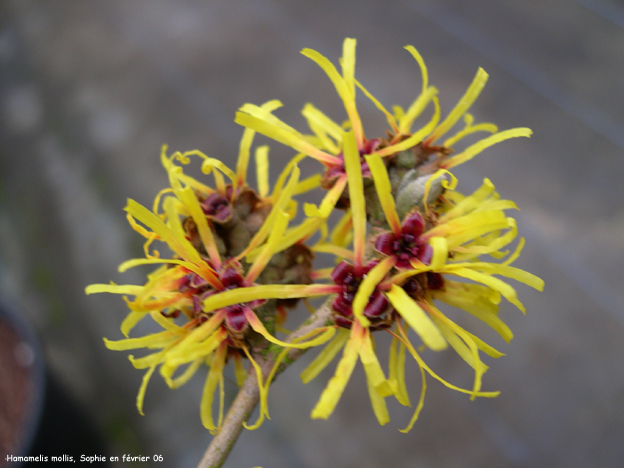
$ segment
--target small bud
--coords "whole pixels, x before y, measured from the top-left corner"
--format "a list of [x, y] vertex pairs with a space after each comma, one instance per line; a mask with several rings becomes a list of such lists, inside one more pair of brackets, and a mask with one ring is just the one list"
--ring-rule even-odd
[[[424, 212], [423, 200], [425, 189], [425, 184], [431, 175], [420, 175], [415, 169], [406, 174], [397, 191], [396, 206], [397, 212], [400, 218], [404, 217], [415, 207]], [[427, 199], [428, 204], [433, 203], [443, 192], [442, 182], [446, 178], [440, 177], [433, 181], [431, 184]]]

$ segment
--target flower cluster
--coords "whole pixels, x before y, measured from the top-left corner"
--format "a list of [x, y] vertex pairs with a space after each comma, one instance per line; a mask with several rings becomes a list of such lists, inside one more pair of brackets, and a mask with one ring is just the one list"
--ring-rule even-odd
[[[272, 344], [287, 349], [326, 345], [301, 376], [305, 383], [314, 378], [342, 351], [336, 370], [312, 412], [312, 418], [327, 418], [334, 410], [359, 359], [363, 364], [373, 411], [382, 425], [389, 421], [385, 399], [393, 395], [401, 404], [410, 405], [405, 379], [406, 354], [412, 355], [422, 375], [422, 388], [416, 409], [405, 431], [411, 429], [423, 406], [427, 375], [473, 398], [497, 396], [497, 392], [481, 391], [483, 373], [487, 370], [480, 353], [496, 358], [503, 354], [451, 320], [436, 305], [436, 301], [460, 308], [491, 326], [506, 342], [514, 336], [497, 314], [501, 296], [524, 311], [513, 287], [498, 277], [510, 278], [541, 290], [544, 282], [532, 274], [511, 266], [525, 243], [520, 238], [514, 251], [505, 250], [517, 237], [516, 221], [505, 213], [517, 207], [512, 201], [501, 199], [489, 179], [468, 197], [456, 191], [458, 181], [449, 169], [467, 161], [490, 146], [510, 138], [531, 136], [530, 129], [518, 128], [500, 131], [491, 123], [476, 124], [468, 111], [487, 81], [487, 74], [480, 68], [463, 97], [442, 122], [436, 87], [429, 86], [427, 69], [420, 54], [411, 46], [406, 47], [421, 68], [422, 90], [407, 110], [395, 105], [390, 112], [355, 79], [355, 39], [345, 39], [340, 71], [317, 51], [306, 49], [301, 53], [316, 62], [329, 77], [345, 107], [348, 121], [340, 125], [309, 103], [302, 109], [312, 134], [302, 134], [274, 115], [280, 101], [241, 106], [234, 121], [245, 127], [236, 172], [198, 151], [161, 156], [169, 176], [171, 188], [158, 193], [152, 211], [129, 199], [126, 209], [131, 226], [146, 238], [145, 258], [130, 260], [120, 266], [120, 271], [141, 264], [162, 264], [143, 286], [90, 285], [86, 293], [108, 292], [134, 296], [134, 300], [125, 299], [131, 311], [120, 327], [126, 336], [138, 321], [149, 315], [164, 331], [142, 337], [105, 342], [110, 349], [158, 348], [158, 352], [131, 360], [135, 367], [148, 369], [137, 399], [140, 412], [148, 380], [156, 368], [172, 389], [186, 382], [204, 362], [209, 368], [200, 410], [205, 427], [217, 431], [223, 414], [223, 397], [217, 424], [212, 417], [213, 396], [218, 384], [223, 395], [223, 367], [233, 359], [239, 384], [245, 378], [244, 359], [251, 361], [261, 392], [261, 420], [267, 414], [266, 399], [270, 377], [265, 383], [254, 356]], [[287, 306], [298, 299], [328, 295], [326, 306], [331, 309], [330, 323], [289, 344], [277, 338]], [[245, 178], [255, 131], [297, 151], [269, 194], [267, 147], [257, 148], [258, 190], [250, 189]], [[425, 362], [413, 335], [427, 348], [437, 352], [450, 347], [476, 372], [472, 389], [461, 389], [441, 378]], [[357, 88], [386, 116], [390, 128], [385, 137], [367, 138], [356, 105]], [[328, 191], [319, 205], [304, 204], [305, 220], [291, 227], [297, 208], [296, 195], [319, 187]], [[185, 174], [177, 163], [188, 164], [191, 156], [201, 156], [203, 173], [214, 175], [214, 189]], [[375, 331], [392, 335], [387, 377], [375, 352]], [[323, 165], [323, 173], [301, 180], [297, 163], [307, 156]], [[337, 265], [334, 269], [313, 271], [312, 262], [315, 253], [333, 254]], [[453, 147], [467, 135], [484, 131], [488, 136], [456, 153]], [[175, 254], [170, 259], [148, 250], [155, 240], [164, 241]], [[414, 122], [432, 105], [433, 113], [424, 126], [413, 131]], [[330, 233], [328, 218], [336, 208], [346, 212]], [[438, 141], [463, 117], [464, 127], [439, 145]], [[275, 372], [285, 352], [275, 359]], [[188, 367], [174, 378], [180, 366]], [[305, 246], [316, 235], [316, 243]]]

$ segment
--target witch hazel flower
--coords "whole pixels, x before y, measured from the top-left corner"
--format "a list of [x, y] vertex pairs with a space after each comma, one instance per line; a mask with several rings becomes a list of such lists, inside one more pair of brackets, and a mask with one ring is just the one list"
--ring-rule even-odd
[[[244, 104], [234, 120], [245, 127], [235, 169], [197, 150], [160, 155], [171, 185], [157, 195], [151, 210], [130, 199], [125, 209], [130, 226], [145, 238], [144, 257], [124, 261], [119, 271], [142, 265], [158, 265], [142, 285], [97, 284], [86, 287], [86, 293], [121, 293], [130, 311], [120, 326], [125, 339], [103, 341], [112, 350], [148, 349], [146, 356], [128, 356], [134, 367], [146, 370], [136, 401], [141, 415], [148, 382], [157, 370], [171, 389], [184, 384], [205, 365], [208, 369], [200, 404], [200, 420], [213, 434], [222, 429], [226, 364], [233, 362], [237, 383], [256, 378], [261, 409], [255, 425], [242, 424], [253, 430], [268, 416], [268, 388], [275, 375], [304, 348], [324, 347], [301, 375], [305, 384], [314, 378], [340, 354], [335, 371], [312, 410], [312, 418], [329, 418], [342, 396], [358, 361], [363, 365], [372, 409], [380, 425], [389, 422], [386, 398], [394, 396], [401, 405], [411, 406], [405, 375], [406, 355], [411, 356], [421, 372], [422, 386], [411, 420], [403, 431], [410, 431], [422, 410], [429, 376], [472, 398], [497, 396], [498, 392], [482, 391], [482, 378], [488, 368], [481, 356], [500, 358], [503, 354], [451, 319], [438, 306], [439, 302], [464, 310], [496, 331], [507, 343], [514, 335], [498, 314], [502, 298], [526, 312], [509, 278], [542, 291], [543, 280], [511, 265], [520, 256], [525, 240], [508, 250], [518, 236], [516, 221], [506, 214], [517, 205], [500, 197], [489, 179], [469, 196], [456, 191], [458, 181], [449, 169], [468, 161], [491, 146], [510, 138], [531, 136], [529, 128], [517, 128], [501, 131], [492, 123], [476, 123], [468, 112], [486, 84], [488, 76], [481, 68], [456, 106], [443, 119], [435, 87], [431, 86], [424, 60], [412, 46], [405, 47], [419, 65], [423, 88], [408, 107], [393, 106], [390, 113], [355, 77], [355, 39], [345, 39], [339, 70], [325, 57], [310, 48], [301, 51], [326, 73], [344, 106], [347, 120], [340, 125], [310, 103], [302, 111], [312, 134], [303, 134], [273, 115], [282, 104], [276, 100], [260, 105]], [[256, 147], [257, 189], [251, 188], [246, 177], [256, 131], [297, 151], [270, 189], [268, 146]], [[473, 388], [461, 388], [447, 381], [425, 363], [425, 350], [440, 352], [451, 349], [474, 370]], [[300, 300], [328, 296], [326, 303], [293, 334], [283, 341], [277, 337], [286, 316], [286, 307]], [[358, 89], [385, 115], [389, 128], [383, 137], [366, 133], [355, 101]], [[375, 352], [375, 332], [392, 336], [387, 373]], [[295, 222], [299, 206], [296, 196], [319, 187], [327, 190], [320, 204], [303, 203], [303, 220]], [[302, 179], [298, 163], [309, 156], [324, 166], [321, 173]], [[203, 173], [213, 177], [213, 185], [189, 176], [182, 168], [198, 157]], [[149, 316], [162, 330], [135, 338], [135, 325]], [[321, 253], [335, 256], [336, 267], [314, 271], [312, 257]], [[490, 134], [465, 148], [456, 150], [456, 144], [477, 131]], [[331, 231], [329, 223], [335, 208], [345, 212]], [[157, 247], [164, 244], [174, 254], [161, 254]], [[463, 118], [463, 128], [447, 136]], [[425, 123], [421, 128], [412, 128], [418, 118]]]
[[392, 256], [396, 257], [395, 267], [399, 268], [411, 268], [411, 261], [416, 260], [426, 265], [430, 264], [433, 254], [433, 250], [430, 244], [422, 237], [424, 222], [422, 217], [417, 211], [409, 215], [403, 222], [400, 228], [397, 232], [390, 232], [381, 234], [375, 239], [374, 248], [379, 252], [387, 256]]
[[366, 227], [366, 212], [363, 187], [362, 168], [354, 132], [347, 132], [345, 140], [344, 158], [351, 208], [351, 224], [353, 231], [353, 251], [350, 257], [352, 262], [342, 262], [333, 271], [330, 276], [335, 285], [327, 285], [327, 291], [338, 294], [331, 304], [334, 322], [339, 329], [336, 336], [302, 374], [302, 380], [306, 383], [316, 377], [320, 371], [326, 367], [342, 348], [343, 354], [336, 369], [336, 373], [329, 382], [312, 412], [312, 418], [329, 418], [343, 393], [358, 360], [362, 362], [366, 373], [368, 390], [373, 410], [380, 424], [386, 424], [389, 420], [385, 398], [395, 393], [397, 383], [386, 378], [374, 350], [374, 342], [371, 331], [377, 327], [371, 325], [372, 320], [379, 328], [383, 327], [382, 322], [387, 321], [388, 304], [382, 294], [373, 288], [362, 305], [362, 312], [359, 316], [354, 313], [354, 302], [359, 293], [361, 285], [369, 277], [379, 278], [379, 283], [384, 276], [379, 277], [380, 267], [384, 262], [365, 262]]
[[[401, 220], [395, 208], [395, 202], [388, 173], [381, 156], [374, 154], [365, 157], [373, 178], [376, 196], [390, 231], [374, 230], [371, 241], [381, 258], [365, 260], [364, 253], [366, 212], [361, 167], [352, 151], [351, 166], [347, 165], [348, 185], [353, 220], [354, 264], [342, 261], [330, 275], [338, 293], [331, 304], [336, 325], [341, 328], [333, 340], [302, 375], [304, 382], [311, 380], [344, 348], [336, 373], [312, 413], [313, 417], [329, 417], [355, 365], [362, 335], [395, 326], [395, 331], [388, 330], [395, 338], [392, 345], [389, 378], [369, 390], [375, 413], [383, 425], [388, 419], [383, 397], [394, 395], [401, 404], [410, 405], [404, 377], [405, 352], [409, 352], [419, 366], [423, 379], [423, 389], [415, 412], [405, 431], [409, 431], [418, 417], [424, 401], [427, 373], [448, 387], [475, 397], [494, 397], [498, 392], [481, 392], [482, 376], [487, 369], [480, 357], [480, 352], [499, 358], [502, 354], [446, 317], [434, 304], [434, 299], [462, 308], [491, 326], [507, 341], [513, 336], [508, 327], [496, 316], [501, 295], [524, 311], [513, 288], [493, 275], [509, 277], [541, 290], [544, 282], [532, 274], [509, 266], [519, 254], [523, 244], [501, 264], [476, 261], [483, 254], [502, 258], [507, 254], [501, 250], [515, 239], [517, 232], [515, 220], [506, 216], [504, 210], [517, 207], [512, 201], [501, 200], [490, 181], [486, 179], [483, 186], [467, 198], [453, 192], [458, 181], [448, 171], [441, 169], [431, 176], [425, 185], [425, 192], [430, 191], [432, 183], [446, 174], [452, 179], [441, 183], [445, 190], [432, 207], [426, 203], [422, 215], [416, 208]], [[441, 351], [450, 346], [476, 371], [472, 390], [462, 389], [448, 382], [429, 368], [408, 337], [408, 329], [413, 330], [425, 346], [435, 351]], [[450, 279], [455, 275], [481, 284], [461, 283]]]
[[[315, 62], [327, 74], [343, 103], [348, 120], [341, 126], [311, 104], [307, 103], [301, 111], [314, 135], [304, 135], [277, 118], [272, 112], [282, 104], [277, 101], [271, 109], [248, 104], [241, 107], [236, 115], [235, 121], [319, 161], [325, 168], [321, 184], [325, 188], [335, 187], [342, 192], [346, 182], [344, 155], [344, 139], [347, 131], [353, 131], [360, 158], [363, 176], [368, 179], [372, 175], [364, 156], [375, 153], [384, 158], [386, 165], [398, 166], [400, 170], [419, 168], [422, 173], [430, 174], [439, 168], [449, 169], [466, 162], [492, 145], [511, 138], [531, 136], [532, 132], [527, 128], [517, 128], [501, 131], [492, 123], [474, 124], [474, 118], [468, 112], [486, 84], [488, 76], [484, 69], [479, 69], [468, 89], [448, 115], [441, 121], [441, 114], [437, 96], [438, 90], [429, 84], [428, 72], [423, 59], [413, 46], [405, 46], [421, 69], [422, 88], [415, 100], [405, 109], [395, 104], [392, 114], [355, 78], [355, 59], [356, 39], [344, 40], [340, 71], [325, 57], [312, 49], [303, 49], [301, 53]], [[386, 117], [389, 127], [388, 136], [367, 137], [356, 104], [356, 92], [358, 88]], [[467, 136], [479, 132], [492, 133], [456, 154], [453, 146]], [[424, 126], [415, 130], [411, 127], [431, 103], [434, 113]], [[463, 118], [465, 127], [438, 145], [438, 141]], [[348, 201], [343, 198], [342, 204], [348, 207]]]
[[[159, 351], [139, 358], [129, 357], [137, 369], [147, 369], [137, 397], [137, 406], [141, 415], [147, 385], [156, 368], [169, 386], [175, 388], [187, 382], [204, 363], [209, 367], [200, 407], [200, 415], [204, 426], [213, 432], [218, 431], [223, 417], [223, 392], [220, 391], [219, 415], [216, 423], [212, 413], [215, 390], [224, 386], [223, 370], [229, 359], [233, 360], [239, 386], [246, 375], [243, 360], [248, 359], [255, 370], [261, 390], [261, 413], [256, 428], [268, 414], [267, 397], [269, 381], [263, 382], [261, 371], [253, 357], [255, 342], [252, 338], [254, 332], [268, 343], [291, 348], [305, 348], [326, 342], [335, 333], [333, 329], [321, 330], [302, 343], [284, 343], [273, 335], [259, 316], [271, 318], [280, 301], [327, 295], [325, 285], [311, 285], [312, 253], [289, 235], [289, 242], [285, 242], [292, 213], [294, 194], [306, 188], [300, 184], [297, 163], [289, 165], [284, 176], [279, 179], [272, 194], [268, 194], [267, 171], [260, 151], [259, 177], [260, 195], [247, 186], [245, 175], [253, 131], [245, 129], [236, 173], [220, 162], [197, 151], [167, 155], [164, 147], [161, 160], [168, 173], [171, 187], [158, 193], [152, 211], [129, 199], [126, 209], [131, 226], [147, 239], [144, 247], [145, 257], [126, 261], [118, 268], [122, 272], [137, 265], [156, 264], [163, 265], [148, 276], [148, 281], [143, 286], [94, 284], [86, 288], [86, 294], [105, 292], [134, 296], [134, 300], [126, 300], [130, 313], [122, 323], [121, 330], [126, 338], [118, 341], [104, 340], [106, 346], [111, 350], [154, 349]], [[188, 164], [191, 154], [203, 158], [203, 172], [214, 174], [216, 189], [212, 188], [185, 174], [175, 160]], [[149, 315], [164, 331], [135, 338], [127, 337], [136, 324]], [[171, 258], [162, 257], [157, 250], [149, 251], [155, 241], [163, 242], [176, 254]], [[280, 268], [271, 267], [278, 256]], [[310, 236], [310, 227], [302, 233]]]
[[[395, 311], [397, 328], [396, 338], [402, 341], [402, 352], [409, 351], [417, 362], [424, 378], [426, 372], [449, 387], [465, 392], [443, 380], [429, 369], [407, 338], [405, 323], [421, 338], [424, 345], [435, 351], [445, 350], [449, 344], [476, 372], [471, 396], [495, 396], [493, 392], [480, 392], [482, 375], [488, 368], [480, 359], [480, 351], [494, 358], [503, 355], [449, 319], [433, 303], [434, 298], [463, 309], [487, 323], [508, 342], [512, 336], [510, 329], [496, 316], [501, 295], [525, 312], [513, 288], [493, 275], [512, 278], [539, 290], [543, 290], [544, 282], [531, 273], [509, 266], [519, 255], [524, 243], [522, 239], [513, 255], [501, 250], [512, 242], [518, 234], [515, 220], [506, 216], [505, 209], [518, 209], [514, 202], [500, 199], [492, 183], [486, 178], [483, 185], [470, 196], [466, 197], [454, 191], [458, 179], [442, 168], [432, 175], [425, 185], [424, 200], [433, 183], [446, 174], [452, 179], [441, 183], [446, 190], [432, 207], [425, 203], [422, 215], [415, 209], [401, 222], [397, 213], [387, 170], [378, 154], [366, 158], [372, 170], [376, 192], [390, 232], [383, 232], [374, 239], [375, 248], [384, 258], [379, 264], [387, 263], [388, 279], [372, 278], [363, 282], [354, 301], [354, 315], [362, 312], [361, 304], [366, 301], [366, 295], [373, 287], [382, 291]], [[500, 264], [477, 260], [483, 255], [507, 259]], [[403, 370], [396, 367], [401, 360], [393, 359], [391, 376], [404, 376]], [[396, 399], [405, 404], [408, 400], [405, 391], [399, 391]], [[450, 280], [454, 276], [481, 284], [462, 283]], [[419, 413], [418, 408], [406, 430], [411, 428]], [[404, 388], [404, 381], [399, 377], [398, 388]]]

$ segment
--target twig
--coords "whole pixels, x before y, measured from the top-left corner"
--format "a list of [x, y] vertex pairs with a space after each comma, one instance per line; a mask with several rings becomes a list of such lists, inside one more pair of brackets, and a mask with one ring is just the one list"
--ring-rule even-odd
[[[212, 440], [197, 468], [218, 468], [222, 466], [242, 431], [244, 422], [250, 417], [259, 400], [259, 389], [255, 371], [250, 367], [248, 375], [239, 391], [226, 416], [219, 432]], [[331, 311], [330, 307], [326, 304], [318, 309], [305, 323], [287, 337], [285, 341], [289, 342], [306, 334], [315, 329], [325, 325], [330, 317]], [[264, 358], [259, 354], [255, 354], [254, 358], [262, 370], [263, 380], [268, 376], [274, 364], [274, 360], [278, 355], [271, 355]], [[301, 356], [307, 350], [293, 348], [289, 351], [287, 361], [279, 367], [276, 375], [280, 373]]]

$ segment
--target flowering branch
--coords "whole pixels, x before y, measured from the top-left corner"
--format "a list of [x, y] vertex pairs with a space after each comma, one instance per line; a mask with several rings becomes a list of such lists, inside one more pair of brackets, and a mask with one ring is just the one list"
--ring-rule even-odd
[[[251, 366], [246, 378], [226, 416], [219, 432], [215, 435], [200, 462], [197, 468], [217, 468], [222, 466], [242, 431], [244, 422], [246, 422], [259, 402], [260, 394], [257, 377], [254, 370]], [[322, 306], [302, 325], [288, 336], [285, 341], [289, 343], [307, 334], [315, 329], [326, 325], [331, 315], [331, 309], [327, 303]], [[278, 352], [272, 352], [266, 358], [259, 353], [254, 354], [254, 358], [262, 370], [263, 381], [266, 379], [275, 364]], [[307, 349], [291, 348], [288, 353], [286, 360], [281, 363], [277, 370], [276, 375], [280, 373], [300, 357]]]
[[[442, 121], [436, 88], [428, 85], [428, 74], [421, 56], [413, 47], [406, 47], [421, 69], [423, 90], [409, 107], [392, 106], [392, 114], [355, 79], [355, 39], [344, 40], [341, 72], [321, 54], [306, 48], [302, 53], [317, 63], [332, 81], [349, 117], [347, 124], [339, 124], [308, 103], [302, 111], [314, 135], [303, 135], [273, 114], [282, 103], [272, 100], [260, 106], [244, 104], [234, 120], [245, 127], [235, 172], [220, 161], [196, 150], [168, 155], [164, 146], [161, 159], [172, 186], [159, 192], [151, 210], [129, 199], [126, 209], [130, 226], [145, 238], [144, 258], [130, 259], [119, 267], [120, 272], [139, 265], [161, 264], [142, 285], [93, 284], [85, 292], [123, 294], [130, 311], [120, 327], [125, 339], [103, 342], [111, 350], [151, 349], [156, 352], [130, 360], [136, 369], [147, 369], [136, 399], [141, 415], [146, 388], [156, 369], [171, 389], [183, 385], [204, 365], [209, 367], [200, 404], [200, 417], [205, 428], [215, 435], [199, 467], [221, 467], [244, 427], [255, 430], [268, 415], [267, 393], [272, 379], [310, 347], [325, 346], [300, 376], [308, 384], [342, 352], [335, 371], [310, 416], [325, 419], [333, 413], [358, 362], [364, 367], [371, 406], [381, 426], [390, 420], [385, 399], [392, 396], [404, 406], [411, 406], [405, 379], [405, 360], [410, 354], [423, 376], [420, 397], [405, 433], [411, 429], [423, 408], [427, 375], [451, 389], [476, 397], [495, 397], [499, 392], [482, 391], [482, 378], [488, 367], [481, 359], [482, 355], [498, 358], [504, 354], [460, 326], [438, 309], [436, 300], [458, 308], [484, 322], [508, 342], [514, 335], [497, 314], [501, 297], [525, 311], [513, 287], [497, 275], [542, 290], [545, 284], [538, 277], [512, 266], [525, 245], [521, 238], [514, 249], [507, 249], [518, 236], [516, 221], [505, 212], [518, 206], [500, 197], [489, 178], [470, 196], [456, 191], [458, 180], [448, 169], [464, 163], [491, 146], [511, 138], [531, 136], [530, 129], [518, 128], [501, 131], [491, 123], [476, 124], [468, 111], [488, 79], [481, 68], [461, 100]], [[451, 348], [475, 371], [472, 389], [459, 388], [435, 373], [420, 355], [425, 347], [436, 352]], [[270, 192], [268, 146], [256, 147], [257, 192], [247, 184], [246, 174], [255, 132], [295, 149], [298, 154], [286, 165]], [[356, 107], [356, 90], [360, 90], [387, 118], [390, 130], [384, 138], [367, 138]], [[326, 296], [329, 300], [283, 342], [277, 337], [289, 309], [299, 300]], [[240, 390], [224, 421], [224, 366], [233, 363]], [[385, 330], [393, 336], [387, 375], [376, 354], [374, 334]], [[304, 220], [297, 225], [298, 195], [319, 187], [327, 191], [319, 206], [303, 203]], [[182, 165], [190, 164], [190, 156], [202, 159], [202, 172], [214, 176], [214, 188], [184, 173]], [[163, 331], [136, 338], [128, 336], [137, 323], [149, 316]], [[301, 180], [298, 163], [307, 156], [324, 165], [323, 172]], [[313, 270], [315, 253], [334, 255], [336, 268]], [[458, 152], [454, 148], [456, 143], [477, 131], [492, 134]], [[422, 128], [411, 130], [415, 121], [432, 104], [433, 114]], [[168, 258], [152, 247], [155, 241], [165, 243], [175, 255]], [[334, 209], [347, 211], [332, 229], [328, 222]], [[250, 426], [246, 421], [260, 402], [258, 421]], [[464, 127], [438, 143], [463, 117]], [[412, 344], [409, 331], [425, 346]], [[212, 412], [218, 394], [218, 416]]]

